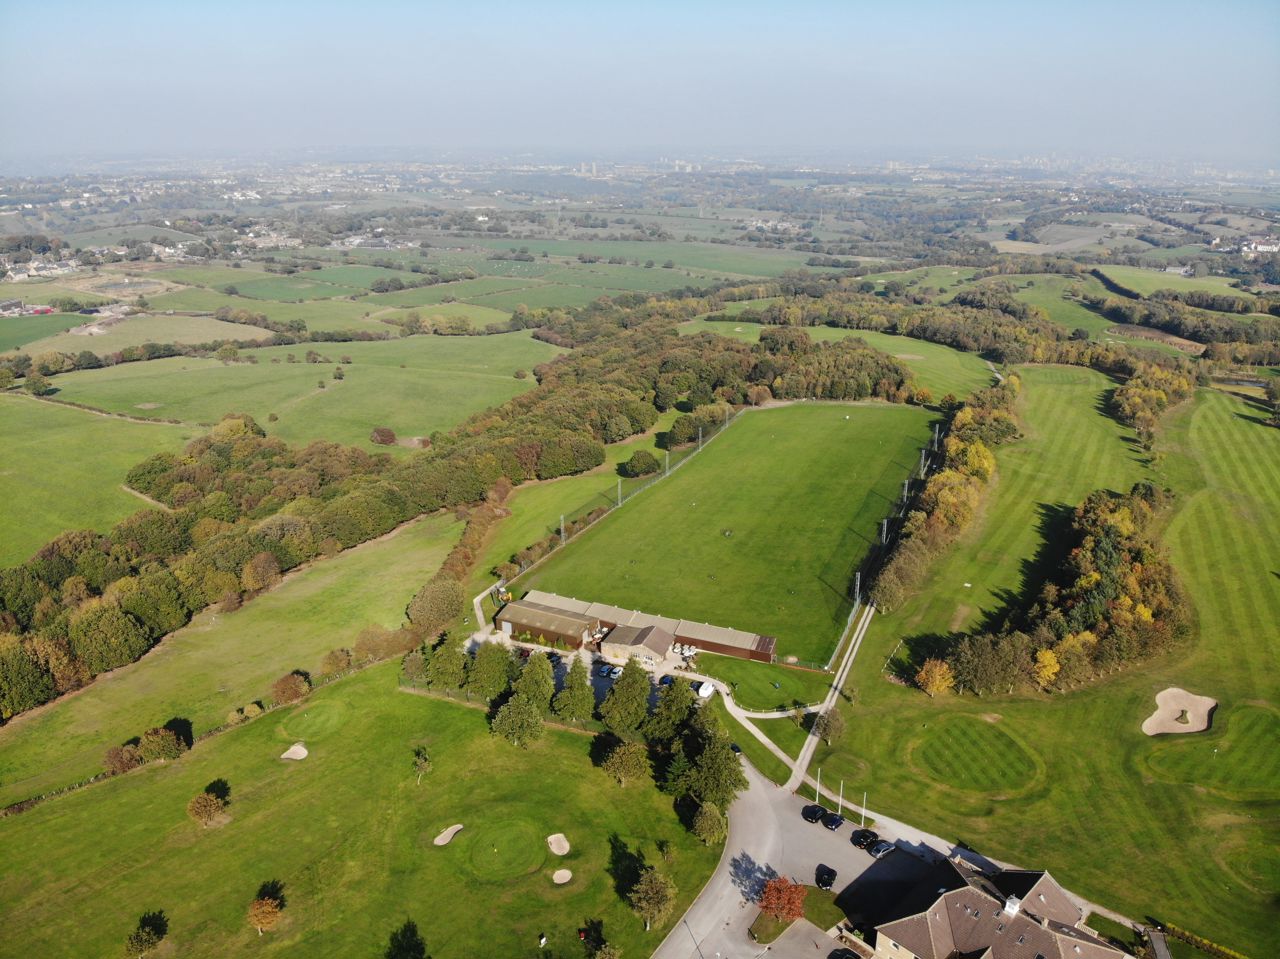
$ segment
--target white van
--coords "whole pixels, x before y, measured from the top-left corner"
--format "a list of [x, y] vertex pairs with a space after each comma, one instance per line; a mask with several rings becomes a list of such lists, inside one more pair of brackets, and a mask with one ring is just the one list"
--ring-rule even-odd
[[716, 693], [716, 687], [709, 681], [703, 681], [694, 686], [694, 691], [697, 695], [699, 699], [705, 700], [711, 698]]

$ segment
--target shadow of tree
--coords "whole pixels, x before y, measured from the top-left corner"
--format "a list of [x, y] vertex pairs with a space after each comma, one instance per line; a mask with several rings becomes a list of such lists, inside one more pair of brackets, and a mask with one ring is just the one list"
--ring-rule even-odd
[[273, 879], [264, 882], [260, 885], [255, 898], [260, 899], [273, 899], [277, 901], [282, 910], [287, 904], [287, 900], [284, 894], [285, 884], [281, 880]]
[[777, 871], [767, 864], [759, 863], [747, 853], [741, 852], [730, 861], [730, 877], [734, 885], [748, 901], [754, 902], [758, 901], [767, 882], [778, 875]]
[[138, 929], [148, 929], [155, 934], [158, 939], [162, 939], [167, 935], [169, 924], [167, 917], [163, 910], [153, 910], [142, 914], [138, 921]]
[[384, 955], [384, 959], [429, 959], [426, 950], [426, 944], [419, 932], [415, 922], [406, 918], [405, 923], [391, 933]]
[[615, 832], [609, 835], [610, 852], [608, 865], [606, 869], [613, 881], [616, 894], [621, 898], [625, 899], [636, 885], [646, 864], [643, 854], [630, 848]]
[[231, 788], [226, 779], [218, 778], [209, 783], [203, 791], [211, 794], [222, 800], [224, 804], [229, 802], [231, 793]]
[[163, 728], [174, 733], [187, 749], [191, 748], [194, 742], [194, 737], [192, 723], [188, 719], [180, 717], [173, 717], [164, 724]]

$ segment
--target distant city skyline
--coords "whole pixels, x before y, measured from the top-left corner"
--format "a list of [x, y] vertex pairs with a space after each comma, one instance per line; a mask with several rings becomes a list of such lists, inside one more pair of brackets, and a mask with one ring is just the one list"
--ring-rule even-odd
[[640, 7], [563, 2], [551, 4], [267, 3], [89, 5], [54, 1], [38, 5], [9, 5], [0, 16], [0, 83], [12, 105], [0, 145], [0, 171], [30, 157], [253, 156], [309, 150], [409, 150], [432, 155], [518, 153], [605, 159], [622, 155], [856, 157], [952, 155], [1117, 157], [1201, 161], [1242, 169], [1280, 166], [1280, 5], [1241, 0], [1218, 3], [1079, 3], [1066, 8], [984, 1], [965, 5], [918, 2], [892, 8], [867, 4], [656, 3]]

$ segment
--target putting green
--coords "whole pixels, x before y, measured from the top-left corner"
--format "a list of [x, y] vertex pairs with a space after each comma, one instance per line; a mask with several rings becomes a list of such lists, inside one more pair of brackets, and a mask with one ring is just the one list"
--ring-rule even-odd
[[296, 709], [279, 725], [283, 737], [292, 741], [303, 740], [323, 740], [346, 724], [348, 716], [348, 708], [344, 703], [333, 701], [304, 703], [301, 709]]
[[1042, 772], [1042, 762], [1020, 743], [989, 719], [957, 714], [929, 724], [927, 731], [915, 740], [910, 747], [912, 762], [927, 776], [945, 786], [971, 792], [998, 793], [1005, 797], [1024, 790], [1033, 784]]
[[1274, 747], [1280, 740], [1280, 717], [1274, 709], [1247, 704], [1215, 716], [1215, 726], [1211, 732], [1183, 737], [1171, 737], [1159, 743], [1147, 760], [1147, 766], [1156, 777], [1168, 783], [1200, 786], [1231, 797], [1244, 798], [1274, 798], [1280, 795], [1280, 751]]
[[508, 819], [482, 822], [472, 826], [469, 822], [448, 847], [458, 849], [460, 866], [468, 871], [478, 881], [485, 883], [502, 883], [528, 876], [542, 869], [547, 859], [546, 842], [533, 825], [525, 821]]

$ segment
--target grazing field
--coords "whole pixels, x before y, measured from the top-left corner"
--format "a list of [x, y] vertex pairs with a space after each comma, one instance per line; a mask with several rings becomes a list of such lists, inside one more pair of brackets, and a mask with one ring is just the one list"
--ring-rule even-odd
[[148, 278], [160, 281], [220, 289], [227, 285], [237, 285], [271, 277], [258, 268], [234, 268], [222, 266], [210, 265], [203, 266], [167, 267], [152, 271], [147, 274]]
[[[1275, 741], [1277, 657], [1274, 636], [1280, 608], [1274, 573], [1280, 566], [1280, 434], [1261, 425], [1261, 415], [1240, 400], [1206, 389], [1171, 415], [1157, 447], [1165, 457], [1154, 474], [1139, 462], [1124, 432], [1095, 410], [1105, 380], [1077, 369], [1027, 368], [1023, 404], [1028, 436], [997, 453], [999, 477], [983, 519], [931, 572], [928, 589], [893, 615], [875, 619], [849, 679], [857, 706], [846, 706], [850, 732], [832, 748], [820, 747], [815, 762], [870, 794], [869, 805], [1018, 864], [1051, 869], [1069, 888], [1138, 919], [1156, 915], [1251, 955], [1265, 955], [1274, 940], [1274, 891], [1280, 884], [1280, 786], [1269, 741]], [[1075, 691], [1054, 695], [928, 697], [885, 681], [880, 671], [898, 643], [980, 626], [985, 615], [1034, 580], [1042, 545], [1060, 510], [1098, 486], [1120, 489], [1145, 476], [1174, 489], [1178, 500], [1164, 537], [1199, 616], [1199, 636], [1176, 653]], [[1015, 777], [957, 788], [972, 773], [921, 766], [939, 726], [963, 718], [972, 729], [985, 722], [1013, 738], [1045, 773], [1027, 783]], [[1170, 685], [1219, 699], [1212, 732], [1148, 738], [1138, 728], [1155, 707], [1155, 694]]]
[[563, 267], [548, 272], [544, 277], [547, 282], [598, 289], [604, 291], [660, 292], [682, 288], [688, 285], [706, 285], [706, 279], [696, 280], [682, 270], [614, 265], [596, 263]]
[[[552, 358], [558, 351], [523, 332], [483, 337], [420, 336], [388, 341], [296, 345], [244, 351], [258, 361], [225, 364], [214, 359], [179, 357], [60, 375], [57, 381], [63, 398], [107, 410], [201, 424], [214, 423], [227, 412], [248, 412], [270, 433], [293, 443], [324, 439], [372, 448], [368, 438], [374, 427], [388, 426], [400, 436], [423, 436], [455, 425], [468, 415], [504, 401], [534, 386], [533, 378], [515, 379], [513, 373]], [[314, 349], [332, 363], [302, 363], [308, 349]], [[332, 379], [336, 362], [350, 356], [342, 381]]]
[[[0, 827], [0, 856], [7, 865], [0, 883], [7, 919], [0, 931], [0, 957], [115, 955], [143, 912], [162, 910], [169, 926], [162, 952], [196, 959], [248, 954], [325, 956], [406, 955], [389, 950], [393, 934], [411, 921], [435, 959], [536, 955], [539, 934], [545, 934], [559, 956], [580, 952], [577, 930], [591, 920], [625, 956], [647, 956], [687, 907], [715, 866], [721, 850], [702, 846], [683, 828], [670, 802], [651, 784], [628, 783], [625, 792], [590, 762], [591, 738], [555, 730], [526, 752], [489, 735], [484, 710], [396, 691], [396, 664], [387, 664], [327, 686], [293, 709], [273, 714], [199, 745], [179, 761], [156, 765], [40, 806]], [[655, 864], [674, 880], [679, 896], [667, 922], [648, 932], [622, 899], [642, 864]], [[218, 779], [231, 790], [226, 820], [204, 830], [185, 815], [187, 800]], [[245, 919], [248, 904], [267, 881], [281, 883], [285, 904], [278, 927], [260, 937]], [[434, 769], [417, 785], [411, 758], [419, 745], [428, 749]], [[572, 849], [563, 859], [549, 852], [544, 837], [564, 832]], [[311, 752], [301, 763], [281, 762], [280, 753], [298, 740]], [[433, 846], [433, 837], [455, 822], [465, 827], [446, 847]], [[563, 866], [574, 873], [568, 885], [554, 886], [550, 874]], [[658, 843], [670, 843], [671, 863], [664, 863]], [[447, 890], [448, 908], [439, 908], [441, 890]]]
[[501, 293], [470, 297], [468, 302], [496, 309], [513, 311], [521, 305], [530, 309], [583, 306], [603, 296], [617, 295], [620, 291], [559, 284], [543, 284]]
[[1102, 273], [1115, 282], [1143, 296], [1148, 296], [1158, 290], [1169, 289], [1182, 292], [1199, 291], [1237, 296], [1249, 300], [1253, 299], [1252, 295], [1233, 286], [1230, 278], [1219, 276], [1187, 277], [1180, 274], [1134, 267], [1105, 265], [1098, 268]]
[[0, 728], [0, 806], [90, 777], [100, 771], [104, 750], [178, 716], [191, 722], [195, 736], [223, 724], [229, 711], [269, 695], [271, 682], [294, 668], [318, 673], [323, 655], [333, 648], [353, 646], [361, 629], [370, 625], [396, 627], [403, 621], [406, 603], [440, 563], [462, 530], [452, 517], [435, 516], [404, 527], [392, 534], [294, 572], [280, 585], [232, 613], [204, 612], [137, 662], [100, 677], [84, 691], [56, 702]]
[[[862, 339], [868, 345], [897, 357], [912, 371], [918, 384], [931, 390], [937, 400], [949, 392], [960, 398], [993, 383], [993, 376], [987, 364], [976, 353], [967, 353], [934, 343], [879, 332], [819, 326], [803, 328], [814, 341], [836, 341], [851, 337]], [[761, 331], [769, 327], [758, 324], [719, 320], [697, 319], [680, 324], [680, 332], [686, 334], [708, 331], [750, 342], [758, 341]]]
[[605, 258], [619, 256], [642, 263], [652, 260], [659, 266], [670, 259], [680, 268], [709, 274], [772, 277], [791, 270], [808, 269], [818, 273], [831, 272], [822, 268], [809, 268], [804, 265], [810, 254], [788, 251], [757, 250], [738, 246], [679, 241], [651, 242], [642, 241], [506, 240], [473, 239], [467, 241], [470, 245], [491, 250], [506, 250], [513, 246], [525, 248], [535, 256], [545, 253], [559, 257], [576, 257], [580, 254], [597, 255]]
[[167, 311], [213, 312], [223, 307], [235, 310], [242, 309], [267, 316], [272, 321], [286, 322], [296, 319], [304, 320], [309, 330], [327, 331], [372, 326], [380, 330], [387, 328], [377, 321], [369, 318], [368, 314], [381, 310], [382, 306], [372, 306], [363, 301], [329, 300], [315, 300], [304, 303], [282, 303], [266, 300], [253, 300], [199, 288], [187, 288], [153, 297], [149, 301], [149, 309], [157, 313]]
[[538, 285], [537, 281], [512, 279], [504, 277], [490, 276], [444, 283], [381, 294], [372, 294], [362, 300], [367, 308], [388, 307], [420, 307], [452, 300], [470, 300], [483, 295], [521, 289]]
[[55, 335], [83, 322], [86, 317], [73, 313], [56, 313], [52, 314], [10, 317], [0, 317], [0, 352], [15, 350], [28, 344]]
[[[270, 332], [258, 327], [221, 321], [211, 317], [168, 316], [139, 314], [105, 327], [101, 333], [58, 333], [25, 345], [23, 351], [32, 354], [48, 351], [56, 351], [75, 354], [86, 349], [100, 356], [145, 343], [194, 344], [210, 343], [219, 340], [262, 340], [270, 337]], [[94, 316], [77, 316], [81, 327], [94, 323]]]
[[881, 519], [889, 512], [930, 434], [930, 413], [920, 408], [874, 403], [857, 405], [815, 404], [746, 413], [686, 466], [589, 530], [522, 581], [520, 585], [778, 637], [778, 656], [825, 662], [838, 639], [849, 610], [848, 594], [853, 574], [874, 539]]
[[352, 295], [365, 292], [362, 287], [340, 285], [313, 278], [315, 274], [309, 272], [302, 274], [249, 276], [233, 284], [240, 295], [257, 299], [267, 299], [277, 301], [323, 299]]
[[0, 394], [0, 487], [0, 568], [24, 561], [51, 538], [67, 530], [88, 528], [104, 530], [148, 504], [121, 487], [130, 468], [157, 451], [177, 451], [198, 432], [187, 427], [134, 423], [16, 395]]

